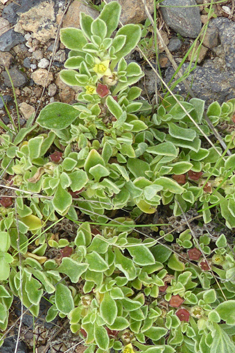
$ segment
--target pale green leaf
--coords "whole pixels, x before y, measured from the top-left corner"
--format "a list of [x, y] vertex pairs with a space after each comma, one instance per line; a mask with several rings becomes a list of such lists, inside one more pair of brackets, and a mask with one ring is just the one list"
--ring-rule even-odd
[[62, 313], [66, 315], [69, 314], [70, 311], [74, 309], [74, 303], [73, 298], [71, 292], [68, 287], [61, 283], [60, 283], [56, 286], [55, 299], [55, 303], [58, 310]]

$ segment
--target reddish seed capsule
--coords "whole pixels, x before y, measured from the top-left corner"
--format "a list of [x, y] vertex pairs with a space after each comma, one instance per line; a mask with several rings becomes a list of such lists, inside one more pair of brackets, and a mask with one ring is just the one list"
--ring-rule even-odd
[[102, 98], [106, 96], [110, 93], [108, 86], [100, 83], [98, 83], [96, 91], [98, 95]]
[[212, 193], [212, 190], [211, 183], [206, 183], [203, 189], [204, 191], [204, 192], [208, 193]]
[[182, 308], [183, 309], [179, 309], [176, 313], [176, 314], [180, 320], [181, 321], [183, 321], [188, 322], [190, 317], [190, 314], [186, 309]]
[[4, 207], [6, 208], [11, 206], [13, 203], [12, 198], [10, 197], [1, 197], [0, 200], [0, 204]]
[[168, 286], [166, 282], [165, 281], [165, 285], [164, 286], [160, 286], [159, 288], [159, 292], [165, 292]]
[[182, 175], [173, 175], [172, 177], [176, 182], [177, 180], [178, 184], [182, 185], [186, 183], [186, 175], [184, 174], [180, 174]]
[[196, 248], [191, 248], [193, 249], [188, 250], [188, 256], [190, 260], [198, 260], [201, 256], [202, 255], [201, 251]]
[[61, 249], [60, 250], [61, 256], [62, 258], [66, 257], [70, 257], [73, 251], [74, 250], [70, 247], [67, 246]]
[[204, 271], [209, 271], [210, 269], [210, 267], [207, 261], [203, 260], [199, 262], [199, 267]]
[[56, 163], [60, 163], [62, 160], [63, 153], [58, 151], [56, 151], [49, 156], [49, 157], [52, 162]]
[[170, 306], [175, 307], [177, 308], [181, 306], [184, 301], [185, 300], [178, 295], [174, 295], [176, 296], [172, 296], [169, 303]]
[[200, 179], [203, 174], [202, 172], [195, 172], [191, 170], [189, 171], [188, 172], [188, 177], [192, 180], [196, 180]]

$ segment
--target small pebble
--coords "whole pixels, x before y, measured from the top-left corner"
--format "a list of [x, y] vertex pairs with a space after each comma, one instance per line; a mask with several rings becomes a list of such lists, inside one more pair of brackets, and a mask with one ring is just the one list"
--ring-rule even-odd
[[51, 98], [52, 97], [56, 94], [57, 90], [57, 88], [56, 84], [53, 83], [49, 85], [48, 88], [48, 94]]
[[48, 67], [49, 65], [49, 60], [45, 58], [43, 58], [39, 61], [38, 66], [38, 67], [44, 69]]
[[41, 60], [43, 57], [43, 52], [40, 50], [35, 50], [32, 55], [34, 59], [35, 58], [37, 60]]
[[34, 70], [37, 68], [37, 65], [35, 64], [31, 64], [30, 67], [33, 71]]

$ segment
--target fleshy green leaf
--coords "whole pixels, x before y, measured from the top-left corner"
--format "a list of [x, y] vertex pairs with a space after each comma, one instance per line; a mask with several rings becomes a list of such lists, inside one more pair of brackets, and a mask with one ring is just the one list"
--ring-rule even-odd
[[71, 258], [67, 257], [64, 257], [62, 260], [62, 264], [58, 267], [58, 271], [67, 275], [70, 279], [72, 283], [77, 283], [81, 275], [87, 270], [89, 264], [79, 263]]
[[112, 96], [108, 96], [106, 100], [106, 103], [109, 110], [114, 116], [118, 119], [122, 116], [123, 112], [122, 108], [120, 106], [114, 99]]
[[149, 147], [145, 150], [148, 152], [155, 155], [172, 156], [177, 157], [178, 152], [176, 148], [173, 143], [169, 142], [164, 142], [154, 146]]
[[188, 128], [189, 129], [183, 128], [173, 123], [170, 123], [168, 124], [169, 128], [169, 133], [172, 137], [177, 138], [183, 139], [188, 141], [192, 141], [195, 139], [196, 135], [196, 131]]
[[214, 323], [214, 329], [212, 345], [210, 347], [210, 353], [235, 353], [235, 346], [228, 335], [218, 324]]
[[119, 20], [121, 12], [121, 6], [115, 1], [116, 2], [111, 2], [104, 7], [99, 17], [101, 19], [106, 23], [107, 28], [107, 32], [106, 36], [109, 37], [110, 37], [112, 33], [117, 27], [119, 23]]
[[141, 35], [141, 31], [140, 26], [132, 24], [129, 24], [122, 27], [122, 28], [118, 30], [117, 35], [124, 35], [126, 36], [126, 40], [125, 44], [121, 50], [115, 53], [115, 54], [117, 58], [112, 62], [111, 67], [112, 68], [114, 68], [120, 59], [127, 55], [127, 54], [131, 52], [131, 50], [135, 48], [140, 39]]
[[61, 283], [60, 283], [56, 286], [55, 299], [55, 303], [58, 310], [62, 313], [66, 315], [69, 314], [70, 311], [74, 309], [74, 305], [73, 298], [71, 292], [68, 287]]
[[103, 39], [106, 37], [107, 31], [107, 27], [105, 22], [99, 17], [97, 19], [92, 22], [91, 27], [91, 31], [93, 35], [96, 35]]
[[114, 300], [115, 299], [112, 299], [109, 293], [105, 293], [104, 297], [101, 303], [100, 308], [101, 317], [104, 319], [107, 324], [112, 325], [114, 322], [117, 316], [117, 306]]
[[99, 348], [106, 351], [108, 349], [109, 345], [109, 339], [108, 334], [105, 328], [102, 326], [95, 325], [94, 335], [95, 339], [96, 342]]
[[235, 300], [229, 300], [227, 301], [222, 303], [218, 305], [216, 309], [215, 309], [218, 313], [221, 319], [225, 321], [228, 325], [235, 325]]
[[151, 265], [155, 263], [155, 261], [154, 257], [150, 251], [146, 246], [142, 245], [135, 245], [131, 247], [129, 245], [127, 248], [129, 252], [133, 258], [133, 261], [137, 264], [142, 266]]
[[42, 109], [37, 120], [37, 123], [41, 126], [48, 129], [54, 129], [61, 130], [71, 125], [72, 122], [79, 116], [80, 112], [76, 109], [68, 104], [64, 103], [56, 102], [54, 103], [49, 104], [44, 108]]
[[159, 340], [159, 339], [165, 335], [169, 331], [165, 328], [161, 327], [152, 327], [150, 328], [144, 332], [145, 336], [146, 336], [151, 339], [155, 341]]
[[62, 28], [60, 34], [60, 39], [61, 41], [68, 49], [73, 50], [81, 50], [86, 43], [87, 43], [87, 39], [85, 38], [83, 33], [80, 29], [74, 28]]
[[5, 232], [6, 231], [1, 231], [0, 234], [0, 251], [4, 252], [8, 251], [9, 248], [11, 244], [10, 237], [9, 233]]
[[59, 185], [55, 193], [52, 203], [56, 210], [59, 214], [64, 215], [68, 210], [71, 205], [72, 201], [72, 197], [70, 193], [63, 189], [61, 185]]
[[132, 260], [123, 255], [122, 254], [119, 249], [115, 248], [115, 252], [116, 256], [115, 263], [117, 268], [124, 273], [128, 280], [133, 280], [136, 276], [136, 269], [134, 265], [133, 264]]
[[97, 272], [102, 272], [106, 271], [109, 267], [105, 260], [96, 252], [94, 250], [93, 252], [87, 255], [86, 258], [87, 261], [89, 265], [89, 270]]

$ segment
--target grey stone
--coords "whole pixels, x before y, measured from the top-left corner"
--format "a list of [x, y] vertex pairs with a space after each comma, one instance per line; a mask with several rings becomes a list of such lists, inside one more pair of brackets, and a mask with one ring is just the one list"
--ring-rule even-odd
[[26, 68], [30, 68], [31, 62], [30, 58], [28, 57], [26, 57], [23, 61], [23, 66]]
[[174, 37], [170, 39], [168, 46], [168, 48], [171, 52], [176, 51], [180, 49], [182, 45], [182, 43], [180, 39], [176, 37]]
[[[6, 338], [3, 345], [1, 347], [1, 353], [10, 353], [15, 352], [16, 343], [16, 339], [13, 338], [15, 337], [8, 337], [10, 338]], [[18, 345], [17, 353], [26, 353], [28, 352], [26, 344], [24, 342], [20, 341]]]
[[235, 29], [235, 23], [229, 19], [223, 17], [219, 17], [210, 21], [209, 27], [214, 27], [218, 28], [220, 41], [225, 53], [225, 60], [227, 69], [233, 71], [235, 70], [235, 35], [234, 37]]
[[198, 7], [188, 7], [196, 4], [195, 0], [178, 0], [177, 2], [174, 0], [165, 0], [161, 2], [160, 8], [164, 19], [167, 25], [173, 29], [176, 32], [185, 37], [196, 38], [201, 30], [201, 23], [200, 12]]
[[[15, 87], [19, 87], [24, 86], [27, 82], [28, 81], [27, 76], [23, 73], [15, 66], [13, 68], [9, 70], [9, 73], [13, 82], [14, 86]], [[2, 74], [1, 74], [4, 79], [4, 83], [7, 87], [11, 87], [11, 83], [9, 79], [8, 75], [6, 71], [3, 71]]]
[[8, 5], [3, 9], [2, 13], [2, 17], [6, 19], [12, 24], [16, 24], [18, 14], [23, 13], [27, 11], [31, 8], [44, 1], [46, 0], [20, 0], [22, 1], [13, 2]]
[[25, 38], [19, 33], [17, 33], [13, 30], [15, 29], [11, 29], [9, 30], [0, 36], [0, 51], [9, 51], [15, 46], [20, 43], [21, 43], [25, 42]]
[[[4, 96], [0, 97], [0, 109], [4, 108], [4, 104], [5, 103], [8, 103], [12, 101], [12, 97], [9, 95], [2, 95]], [[2, 102], [4, 101], [4, 103]]]
[[[202, 67], [198, 66], [188, 77], [187, 81], [192, 84], [191, 88], [195, 96], [206, 101], [206, 107], [214, 101], [217, 101], [221, 104], [226, 101], [230, 99], [235, 97], [235, 75], [232, 73], [227, 71], [222, 65], [220, 66], [218, 62], [215, 62], [211, 60], [206, 60]], [[173, 92], [181, 95], [187, 98], [188, 92], [182, 81], [174, 88]], [[171, 67], [166, 70], [165, 81], [169, 82], [173, 75], [174, 69]], [[188, 68], [189, 64], [182, 64], [182, 70], [184, 71]]]
[[212, 28], [207, 28], [205, 35], [203, 37], [203, 33], [200, 37], [204, 46], [211, 49], [216, 47], [218, 45], [219, 41], [219, 33], [218, 28], [214, 27], [210, 27]]

